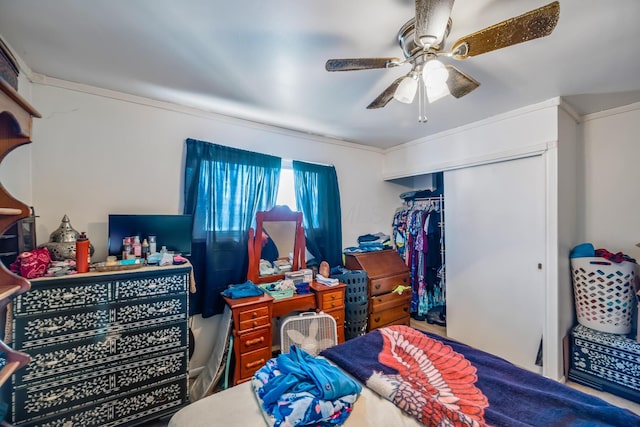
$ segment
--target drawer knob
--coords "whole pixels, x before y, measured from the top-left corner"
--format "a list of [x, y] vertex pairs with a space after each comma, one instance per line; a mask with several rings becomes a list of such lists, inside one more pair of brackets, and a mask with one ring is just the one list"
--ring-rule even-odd
[[63, 324], [50, 326], [40, 326], [38, 329], [39, 332], [44, 333], [48, 333], [55, 332], [61, 329], [66, 328], [73, 328], [75, 325], [75, 321], [68, 319]]
[[378, 322], [380, 322], [381, 318], [380, 317], [377, 317], [373, 320], [377, 323]]
[[258, 313], [257, 312], [253, 312], [251, 316], [253, 317], [251, 318], [255, 318], [254, 319], [258, 317]]
[[64, 390], [66, 391], [57, 394], [53, 394], [46, 396], [41, 397], [39, 400], [48, 403], [53, 402], [63, 397], [67, 398], [71, 398], [73, 395], [73, 391], [71, 390]]
[[245, 368], [252, 368], [258, 366], [259, 366], [265, 363], [264, 359], [259, 359], [259, 360], [247, 363], [245, 366], [247, 367]]
[[381, 286], [381, 284], [377, 283], [379, 284], [377, 284], [374, 286], [376, 290], [379, 290]]
[[40, 367], [45, 368], [49, 368], [53, 367], [61, 362], [61, 360], [52, 360], [50, 361], [38, 361], [37, 364]]
[[247, 346], [252, 346], [257, 344], [261, 344], [263, 343], [265, 339], [264, 337], [260, 337], [255, 339], [247, 340], [245, 344]]

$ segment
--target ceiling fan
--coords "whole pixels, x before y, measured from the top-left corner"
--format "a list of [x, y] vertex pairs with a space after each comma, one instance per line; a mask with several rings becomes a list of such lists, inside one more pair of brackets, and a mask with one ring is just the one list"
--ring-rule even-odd
[[481, 84], [452, 65], [439, 62], [438, 57], [445, 57], [460, 60], [549, 35], [555, 29], [559, 16], [559, 1], [554, 2], [470, 34], [455, 41], [449, 50], [442, 50], [452, 25], [451, 12], [455, 0], [415, 0], [415, 16], [402, 26], [398, 33], [397, 38], [404, 55], [404, 59], [393, 57], [330, 59], [326, 62], [326, 71], [344, 71], [391, 68], [407, 64], [411, 64], [411, 71], [397, 79], [366, 107], [370, 109], [383, 108], [392, 98], [404, 103], [412, 103], [417, 92], [419, 100], [419, 122], [427, 122], [424, 110], [426, 102], [432, 102], [449, 94], [457, 98], [467, 95]]

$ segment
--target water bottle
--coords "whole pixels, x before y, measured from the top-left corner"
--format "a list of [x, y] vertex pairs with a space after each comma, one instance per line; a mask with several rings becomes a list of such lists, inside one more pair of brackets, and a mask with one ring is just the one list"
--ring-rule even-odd
[[78, 237], [76, 241], [76, 271], [79, 273], [85, 273], [89, 271], [90, 257], [90, 243], [84, 231]]

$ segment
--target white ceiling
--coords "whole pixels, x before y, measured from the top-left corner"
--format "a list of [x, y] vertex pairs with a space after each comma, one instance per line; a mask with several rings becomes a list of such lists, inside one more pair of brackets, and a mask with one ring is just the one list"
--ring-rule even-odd
[[[587, 113], [640, 101], [640, 0], [560, 0], [560, 20], [550, 36], [461, 61], [449, 61], [481, 83], [480, 87], [462, 99], [448, 97], [428, 106], [429, 123], [417, 124], [417, 100], [410, 106], [392, 100], [385, 108], [367, 111], [366, 106], [396, 78], [409, 72], [408, 66], [390, 69], [328, 73], [325, 69], [326, 59], [387, 56], [403, 57], [395, 38], [400, 27], [415, 14], [413, 0], [83, 0], [0, 0], [0, 35], [34, 73], [184, 105], [249, 120], [383, 148], [393, 146], [531, 104], [562, 96], [580, 113]], [[445, 49], [457, 38], [546, 4], [552, 0], [456, 0], [452, 13], [453, 26]]]

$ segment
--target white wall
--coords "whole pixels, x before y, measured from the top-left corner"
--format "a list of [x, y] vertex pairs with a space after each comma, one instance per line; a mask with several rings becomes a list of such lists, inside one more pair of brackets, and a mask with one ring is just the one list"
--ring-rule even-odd
[[189, 137], [287, 158], [335, 165], [341, 192], [344, 246], [353, 245], [360, 234], [389, 230], [393, 213], [399, 202], [398, 195], [405, 187], [383, 182], [381, 174], [383, 154], [378, 150], [218, 116], [199, 111], [53, 80], [58, 87], [45, 84], [33, 84], [33, 101], [44, 117], [34, 122], [33, 167], [33, 200], [40, 217], [38, 221], [38, 242], [43, 243], [58, 226], [62, 217], [67, 213], [75, 230], [86, 231], [96, 250], [95, 259], [105, 259], [107, 243], [107, 219], [109, 213], [182, 213], [182, 188], [185, 141]]
[[[407, 190], [405, 186], [388, 183], [384, 179], [416, 176], [469, 164], [479, 164], [491, 157], [505, 159], [544, 149], [547, 143], [563, 135], [575, 136], [584, 150], [584, 159], [579, 153], [574, 171], [585, 185], [576, 197], [579, 208], [571, 234], [613, 251], [622, 251], [640, 259], [640, 224], [637, 220], [640, 202], [636, 195], [640, 172], [637, 166], [640, 150], [637, 137], [640, 132], [640, 103], [588, 116], [575, 134], [576, 130], [556, 126], [557, 102], [544, 103], [511, 112], [505, 115], [389, 150], [386, 154], [328, 139], [272, 128], [171, 105], [48, 79], [32, 85], [21, 78], [20, 91], [44, 117], [34, 121], [33, 144], [18, 148], [5, 159], [0, 167], [0, 180], [13, 195], [34, 206], [38, 215], [38, 243], [46, 241], [64, 214], [68, 214], [75, 228], [87, 231], [96, 247], [96, 258], [106, 255], [106, 219], [109, 212], [139, 212], [178, 213], [182, 210], [181, 190], [184, 140], [190, 137], [293, 159], [335, 164], [341, 188], [343, 219], [343, 241], [345, 246], [353, 244], [358, 235], [374, 231], [388, 231], [393, 211], [399, 204], [398, 194]], [[216, 327], [216, 319], [197, 319], [194, 327], [198, 332]], [[560, 325], [566, 322], [561, 312]]]
[[[94, 260], [104, 260], [107, 252], [107, 221], [109, 213], [182, 213], [182, 185], [186, 138], [195, 138], [220, 144], [279, 156], [284, 158], [335, 165], [341, 193], [343, 243], [345, 247], [356, 245], [358, 235], [381, 231], [389, 233], [393, 214], [400, 201], [398, 196], [406, 187], [382, 180], [382, 151], [338, 141], [256, 124], [191, 109], [47, 78], [40, 77], [41, 82], [32, 84], [33, 102], [44, 118], [34, 120], [33, 143], [24, 158], [14, 162], [14, 167], [31, 171], [24, 192], [36, 207], [38, 244], [46, 242], [65, 214], [69, 216], [72, 226], [79, 231], [86, 231], [95, 249]], [[190, 364], [193, 375], [205, 364], [218, 328], [218, 316], [207, 319], [195, 315], [192, 319], [192, 329], [196, 338], [196, 349]], [[15, 183], [22, 183], [21, 179], [9, 179]]]
[[638, 196], [640, 181], [640, 102], [624, 107], [610, 110], [585, 117], [582, 126], [585, 153], [584, 178], [586, 189], [584, 196], [585, 240], [591, 242], [598, 248], [605, 248], [613, 252], [620, 251], [630, 255], [640, 261], [640, 248], [635, 246], [640, 240], [640, 200]]
[[547, 148], [547, 144], [557, 139], [556, 117], [559, 99], [553, 99], [546, 102], [530, 106], [455, 129], [413, 141], [388, 150], [385, 157], [383, 175], [385, 179], [392, 179], [419, 175], [520, 157], [527, 154], [544, 152]]

